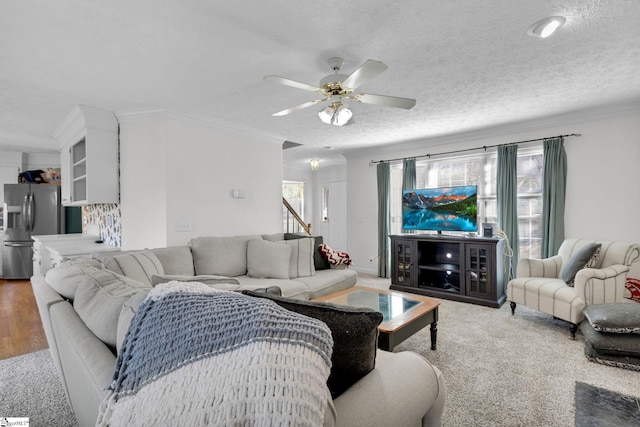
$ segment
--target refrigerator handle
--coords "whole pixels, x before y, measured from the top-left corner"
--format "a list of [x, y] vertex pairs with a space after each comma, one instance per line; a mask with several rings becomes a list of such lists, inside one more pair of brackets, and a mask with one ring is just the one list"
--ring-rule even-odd
[[25, 229], [28, 233], [30, 231], [29, 226], [30, 228], [29, 209], [29, 193], [27, 193], [24, 197], [21, 215], [24, 222]]
[[29, 198], [29, 231], [31, 232], [34, 230], [36, 214], [35, 197], [33, 193], [30, 193]]

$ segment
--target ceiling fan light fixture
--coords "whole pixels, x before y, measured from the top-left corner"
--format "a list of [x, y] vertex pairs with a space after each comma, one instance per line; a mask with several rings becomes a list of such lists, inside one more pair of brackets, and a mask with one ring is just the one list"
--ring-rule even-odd
[[330, 124], [335, 111], [332, 107], [334, 105], [330, 105], [319, 112], [318, 115], [320, 119], [323, 123]]
[[337, 126], [342, 126], [347, 124], [353, 115], [352, 111], [348, 107], [348, 105], [342, 102], [334, 102], [329, 106], [319, 112], [318, 115], [320, 119], [323, 123], [332, 125]]
[[352, 111], [344, 104], [340, 104], [337, 108], [334, 115], [332, 124], [339, 126], [343, 126], [343, 125], [347, 124], [353, 115]]
[[542, 38], [546, 38], [550, 36], [567, 21], [563, 16], [551, 16], [538, 21], [531, 26], [529, 28], [527, 32], [529, 35]]

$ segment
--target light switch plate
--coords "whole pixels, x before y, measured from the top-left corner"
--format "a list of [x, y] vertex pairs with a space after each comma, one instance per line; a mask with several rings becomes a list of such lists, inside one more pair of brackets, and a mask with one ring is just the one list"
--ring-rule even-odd
[[184, 218], [182, 219], [178, 219], [176, 222], [176, 231], [180, 232], [191, 231], [192, 229], [192, 220], [189, 218]]

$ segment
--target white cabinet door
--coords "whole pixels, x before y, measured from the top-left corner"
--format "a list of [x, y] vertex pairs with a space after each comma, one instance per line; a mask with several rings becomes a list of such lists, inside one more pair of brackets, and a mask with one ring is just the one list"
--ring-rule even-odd
[[106, 203], [119, 203], [118, 148], [118, 123], [113, 112], [86, 106], [76, 106], [65, 121], [66, 126], [60, 129], [58, 137], [62, 147], [61, 155], [62, 203], [68, 206], [77, 206]]
[[0, 166], [0, 207], [4, 201], [4, 184], [14, 184], [18, 182], [19, 167], [14, 166]]
[[61, 201], [63, 205], [71, 204], [71, 188], [70, 181], [69, 177], [71, 176], [71, 159], [70, 152], [71, 148], [68, 144], [67, 146], [63, 147], [61, 151]]

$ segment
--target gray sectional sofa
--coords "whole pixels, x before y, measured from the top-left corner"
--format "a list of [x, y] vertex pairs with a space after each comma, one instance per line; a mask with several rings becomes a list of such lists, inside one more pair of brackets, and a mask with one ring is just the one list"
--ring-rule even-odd
[[[73, 259], [47, 272], [46, 276], [33, 276], [31, 281], [51, 352], [69, 402], [81, 426], [94, 425], [113, 374], [117, 356], [137, 307], [156, 284], [172, 281], [197, 281], [222, 290], [261, 290], [276, 287], [291, 300], [307, 300], [356, 285], [357, 273], [350, 269], [322, 268], [320, 258], [314, 257], [318, 243], [312, 239], [285, 239], [283, 234], [269, 235], [195, 238], [185, 246], [113, 253], [95, 254], [93, 259]], [[333, 400], [328, 392], [325, 425], [362, 426], [387, 426], [439, 425], [445, 401], [446, 389], [440, 371], [420, 356], [411, 352], [391, 353], [374, 349], [376, 367]]]

